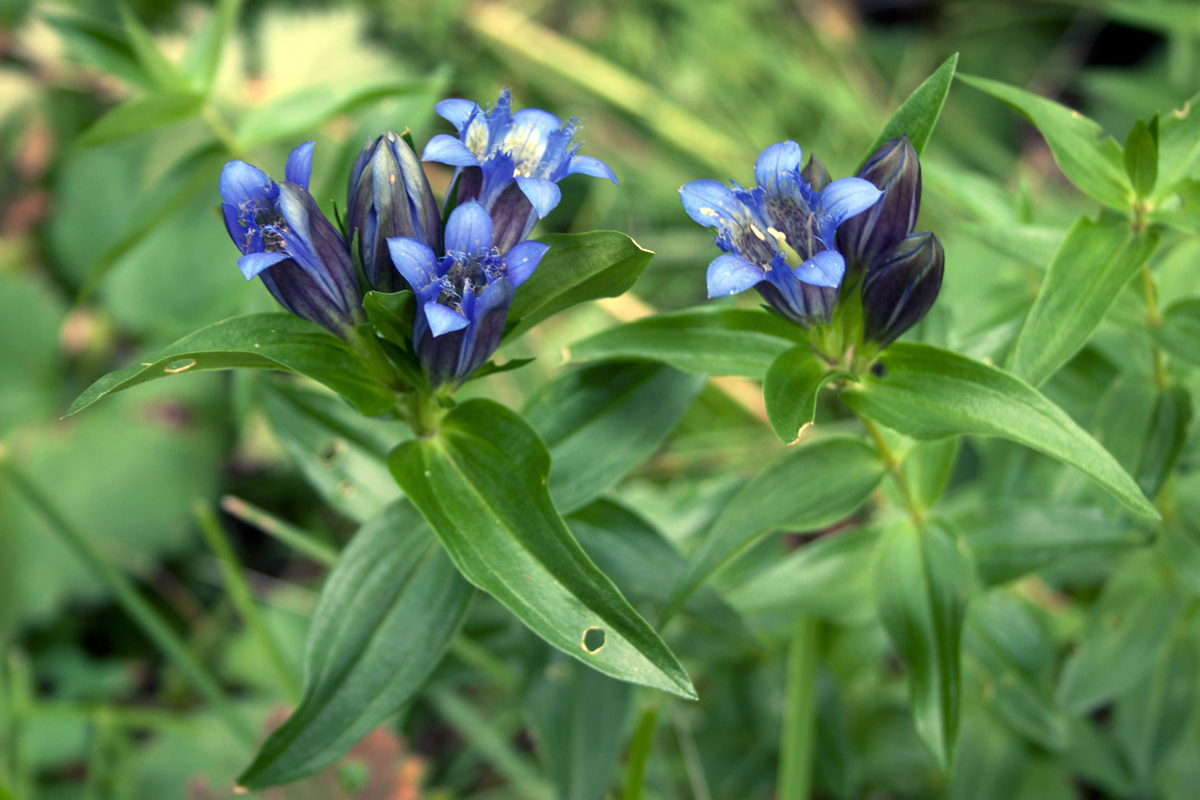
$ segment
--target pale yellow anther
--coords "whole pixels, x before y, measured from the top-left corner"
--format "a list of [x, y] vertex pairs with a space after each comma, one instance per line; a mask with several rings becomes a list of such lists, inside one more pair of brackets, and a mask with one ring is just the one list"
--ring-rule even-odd
[[759, 239], [765, 241], [766, 239], [765, 235], [753, 224], [749, 226], [752, 233]]

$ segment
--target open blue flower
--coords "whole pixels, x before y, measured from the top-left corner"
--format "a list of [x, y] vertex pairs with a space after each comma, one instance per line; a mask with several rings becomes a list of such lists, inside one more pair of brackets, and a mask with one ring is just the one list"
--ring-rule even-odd
[[728, 187], [714, 180], [696, 180], [680, 189], [682, 203], [689, 216], [699, 224], [718, 228], [715, 243], [726, 253], [710, 263], [707, 274], [709, 298], [729, 296], [755, 287], [772, 308], [796, 323], [804, 326], [829, 321], [845, 269], [845, 260], [835, 248], [835, 235], [839, 224], [871, 207], [880, 197], [880, 190], [861, 178], [842, 178], [817, 190], [802, 175], [800, 146], [787, 140], [767, 147], [755, 161], [756, 188]]
[[341, 336], [364, 320], [360, 292], [350, 253], [341, 235], [325, 217], [308, 191], [314, 142], [307, 142], [294, 149], [288, 157], [285, 182], [277, 183], [258, 168], [242, 161], [232, 160], [223, 167], [219, 183], [223, 213], [228, 233], [242, 254], [237, 264], [248, 281], [258, 276], [278, 302], [291, 313], [314, 322]]
[[486, 112], [475, 103], [464, 99], [446, 99], [434, 106], [437, 113], [457, 127], [458, 137], [440, 133], [427, 143], [421, 158], [456, 167], [455, 178], [458, 182], [458, 203], [476, 199], [491, 215], [495, 230], [495, 247], [504, 252], [527, 237], [538, 219], [544, 218], [561, 200], [561, 192], [557, 183], [570, 174], [585, 174], [618, 182], [612, 170], [599, 159], [578, 154], [579, 146], [575, 139], [580, 124], [573, 119], [565, 123], [556, 116], [543, 110], [530, 108], [512, 112], [510, 92], [504, 88], [494, 108]]
[[444, 236], [446, 255], [440, 260], [426, 243], [410, 237], [397, 237], [387, 240], [393, 263], [416, 293], [418, 306], [413, 331], [413, 345], [433, 388], [448, 382], [462, 382], [487, 361], [499, 346], [507, 312], [516, 290], [535, 270], [549, 246], [538, 242], [521, 242], [503, 254], [494, 245], [494, 225], [491, 217], [479, 202], [469, 201], [455, 208], [447, 223]]

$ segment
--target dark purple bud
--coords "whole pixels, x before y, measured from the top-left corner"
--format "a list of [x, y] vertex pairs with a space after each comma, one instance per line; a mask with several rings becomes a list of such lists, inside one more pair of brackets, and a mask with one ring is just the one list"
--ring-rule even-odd
[[503, 189], [489, 210], [494, 224], [494, 246], [501, 252], [505, 252], [526, 238], [532, 230], [538, 219], [537, 215], [531, 202], [518, 184], [514, 181]]
[[887, 141], [870, 157], [858, 174], [883, 191], [883, 195], [875, 205], [843, 223], [838, 229], [836, 236], [838, 248], [846, 258], [847, 276], [860, 276], [869, 270], [883, 252], [890, 249], [913, 231], [918, 216], [921, 194], [921, 169], [917, 154], [906, 135]]
[[811, 187], [815, 192], [821, 192], [832, 180], [830, 174], [822, 162], [814, 155], [810, 155], [810, 159], [801, 172], [801, 176]]
[[924, 317], [935, 301], [939, 292], [944, 268], [944, 250], [938, 238], [932, 232], [922, 232], [907, 236], [887, 251], [881, 254], [865, 277], [862, 288], [863, 317], [865, 338], [885, 347]]
[[436, 252], [441, 253], [441, 227], [439, 211], [420, 161], [404, 139], [394, 132], [388, 132], [362, 151], [351, 174], [348, 202], [348, 235], [352, 240], [357, 232], [359, 254], [365, 275], [372, 288], [384, 292], [393, 292], [407, 288], [392, 264], [386, 243], [387, 238], [402, 236], [422, 241]]

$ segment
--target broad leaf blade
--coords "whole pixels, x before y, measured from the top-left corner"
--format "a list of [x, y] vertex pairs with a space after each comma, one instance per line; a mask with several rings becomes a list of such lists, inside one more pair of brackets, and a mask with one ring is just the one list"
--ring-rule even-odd
[[1082, 348], [1125, 286], [1150, 258], [1157, 246], [1158, 236], [1153, 231], [1131, 232], [1129, 220], [1114, 214], [1102, 214], [1097, 222], [1081, 216], [1069, 230], [1048, 269], [1038, 295], [1026, 319], [1016, 344], [1013, 370], [1035, 386], [1039, 386]]
[[474, 595], [474, 589], [461, 578], [418, 512], [403, 499], [363, 526], [337, 562], [322, 590], [309, 631], [303, 700], [286, 722], [271, 734], [248, 769], [239, 777], [239, 785], [255, 789], [291, 781], [312, 773], [340, 758], [360, 739], [411, 700], [431, 674], [459, 628]]
[[625, 358], [661, 361], [683, 371], [716, 376], [734, 375], [761, 378], [776, 358], [795, 345], [800, 337], [799, 330], [791, 323], [761, 311], [710, 306], [700, 309], [657, 315], [608, 329], [571, 346], [571, 358], [577, 362]]
[[1015, 441], [1078, 468], [1132, 510], [1147, 517], [1159, 518], [1158, 512], [1116, 460], [1064, 412], [1028, 384], [1010, 373], [957, 354], [926, 345], [894, 344], [878, 361], [883, 366], [843, 393], [842, 399], [858, 412], [904, 434], [923, 440], [958, 435], [998, 436]]
[[394, 477], [434, 529], [462, 574], [478, 587], [490, 593], [550, 644], [611, 677], [657, 688], [689, 699], [697, 696], [688, 677], [665, 644], [579, 546], [554, 507], [546, 487], [550, 466], [549, 455], [536, 433], [521, 416], [489, 400], [472, 400], [459, 406], [444, 419], [437, 437], [404, 443], [389, 458]]
[[530, 278], [519, 287], [508, 315], [505, 338], [517, 336], [550, 316], [577, 304], [594, 299], [618, 296], [631, 288], [651, 260], [653, 253], [641, 247], [627, 235], [614, 231], [594, 231], [580, 234], [550, 234], [538, 240], [551, 247]]
[[796, 441], [802, 428], [814, 421], [818, 394], [824, 383], [835, 375], [813, 352], [808, 345], [799, 345], [780, 355], [769, 367], [764, 378], [763, 391], [765, 404], [769, 420], [776, 435], [784, 444], [791, 444]]
[[76, 141], [80, 147], [90, 147], [100, 145], [178, 122], [198, 112], [204, 100], [196, 95], [164, 92], [156, 92], [132, 99], [114, 108], [98, 120]]
[[971, 568], [947, 533], [936, 527], [919, 530], [907, 523], [900, 523], [885, 531], [878, 548], [875, 569], [875, 581], [879, 615], [891, 641], [908, 666], [913, 713], [918, 733], [945, 770], [950, 765], [958, 726], [960, 695], [960, 640], [966, 609]]
[[802, 444], [791, 450], [743, 487], [730, 501], [714, 522], [699, 550], [691, 559], [686, 572], [676, 581], [665, 617], [672, 615], [704, 581], [766, 532], [784, 527], [802, 531], [816, 530], [841, 520], [855, 511], [866, 500], [882, 478], [886, 468], [872, 449], [858, 440], [845, 437], [831, 437]]
[[1133, 191], [1126, 173], [1122, 148], [1112, 137], [1102, 135], [1102, 130], [1096, 122], [1067, 107], [1019, 88], [992, 80], [959, 74], [959, 80], [1004, 102], [1033, 123], [1045, 139], [1061, 169], [1080, 190], [1102, 204], [1118, 210], [1128, 210], [1132, 201]]
[[205, 370], [244, 368], [285, 369], [310, 377], [342, 395], [367, 416], [382, 414], [394, 405], [394, 396], [388, 388], [366, 376], [367, 367], [363, 360], [347, 343], [309, 322], [288, 314], [262, 313], [231, 318], [211, 325], [181, 339], [165, 349], [151, 361], [106, 375], [98, 380], [75, 400], [66, 415], [74, 414], [108, 395], [156, 379]]
[[655, 452], [682, 417], [704, 385], [704, 379], [654, 363], [604, 363], [568, 373], [543, 386], [524, 410], [550, 451], [552, 464], [549, 487], [556, 506], [564, 515], [585, 506]]
[[955, 53], [939, 66], [905, 101], [888, 122], [859, 165], [860, 169], [873, 152], [887, 140], [906, 135], [918, 155], [922, 153], [933, 131], [953, 81], [960, 54]]

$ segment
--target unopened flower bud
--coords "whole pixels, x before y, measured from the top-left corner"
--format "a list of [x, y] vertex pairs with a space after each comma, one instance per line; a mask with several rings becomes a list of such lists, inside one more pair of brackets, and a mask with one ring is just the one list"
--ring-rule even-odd
[[917, 153], [905, 135], [888, 141], [873, 153], [858, 174], [883, 191], [883, 195], [875, 205], [841, 225], [837, 233], [837, 246], [846, 259], [847, 274], [859, 276], [869, 271], [881, 255], [913, 232], [919, 211], [921, 195], [921, 170]]
[[939, 292], [944, 268], [944, 250], [938, 238], [929, 231], [909, 235], [880, 255], [866, 276], [862, 288], [864, 335], [867, 340], [877, 342], [880, 347], [885, 347], [922, 319], [932, 306]]
[[801, 176], [811, 187], [815, 192], [821, 192], [832, 180], [830, 174], [822, 162], [814, 155], [810, 155], [808, 162], [801, 172]]

